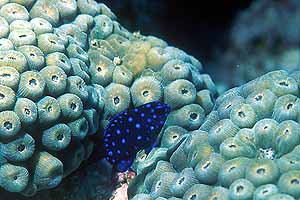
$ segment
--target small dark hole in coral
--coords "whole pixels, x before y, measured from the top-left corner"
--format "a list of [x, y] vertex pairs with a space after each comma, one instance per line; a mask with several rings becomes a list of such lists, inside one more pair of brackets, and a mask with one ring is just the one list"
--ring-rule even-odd
[[11, 76], [11, 74], [5, 73], [3, 74], [0, 75], [0, 76], [6, 78], [10, 78]]
[[12, 14], [16, 14], [18, 12], [16, 11], [12, 11]]
[[102, 71], [102, 68], [101, 67], [97, 67], [97, 71], [100, 72]]
[[18, 151], [21, 152], [25, 150], [25, 145], [22, 144], [18, 146]]
[[192, 113], [191, 112], [190, 117], [192, 120], [196, 120], [198, 116], [198, 114], [196, 113]]
[[194, 158], [197, 156], [197, 152], [196, 151], [193, 155], [193, 159]]
[[53, 110], [52, 106], [49, 106], [47, 109], [48, 112], [52, 112]]
[[238, 186], [236, 189], [237, 192], [239, 193], [243, 191], [244, 189], [244, 187], [242, 186]]
[[63, 59], [61, 59], [59, 60], [63, 63], [65, 63], [67, 62]]
[[256, 101], [260, 101], [262, 99], [262, 95], [257, 95], [255, 98]]
[[28, 36], [24, 34], [23, 35], [19, 35], [19, 38], [23, 38]]
[[233, 105], [229, 104], [225, 107], [227, 109], [231, 107]]
[[284, 134], [289, 134], [289, 130], [287, 128], [284, 132]]
[[124, 76], [126, 75], [124, 72], [120, 73]]
[[246, 117], [245, 113], [243, 111], [239, 111], [238, 114], [238, 116], [242, 118]]
[[28, 54], [33, 57], [34, 56], [36, 55], [33, 53]]
[[288, 82], [284, 81], [283, 81], [278, 84], [284, 86], [289, 86]]
[[149, 95], [149, 91], [143, 91], [143, 93], [142, 93], [144, 97], [147, 97]]
[[28, 108], [24, 108], [24, 111], [26, 115], [30, 115], [30, 110]]
[[147, 156], [146, 154], [142, 156], [141, 159], [141, 160], [145, 160]]
[[263, 130], [264, 129], [267, 129], [268, 127], [269, 126], [264, 126]]
[[283, 81], [279, 83], [279, 85], [284, 86], [289, 86], [289, 84], [285, 81]]
[[59, 133], [57, 136], [57, 140], [61, 141], [62, 139], [63, 141], [64, 135], [61, 133]]
[[7, 121], [5, 122], [4, 123], [4, 127], [8, 130], [12, 129], [12, 123], [8, 121]]
[[209, 161], [205, 163], [202, 168], [205, 169], [207, 169], [211, 164], [211, 162]]
[[0, 99], [6, 98], [5, 97], [5, 95], [1, 93], [0, 94]]
[[268, 190], [263, 190], [262, 193], [264, 194], [268, 193]]
[[173, 135], [172, 138], [174, 139], [178, 138], [178, 135]]
[[118, 97], [114, 97], [113, 100], [115, 105], [119, 104], [120, 102], [120, 98]]
[[237, 146], [233, 144], [231, 144], [230, 143], [229, 148], [235, 148]]
[[75, 110], [77, 107], [75, 103], [73, 101], [70, 105], [70, 108], [73, 110]]
[[234, 165], [233, 167], [229, 168], [228, 172], [230, 172], [236, 168]]
[[197, 199], [197, 195], [195, 194], [193, 194], [190, 198], [190, 200], [196, 200]]
[[51, 78], [52, 78], [52, 81], [57, 82], [59, 78], [58, 77], [57, 75], [53, 75]]
[[12, 178], [16, 181], [18, 178], [19, 177], [15, 176]]
[[190, 91], [185, 88], [184, 87], [181, 91], [182, 94], [184, 95], [188, 94], [188, 92]]
[[56, 44], [56, 41], [52, 40], [49, 40], [50, 43], [55, 44]]
[[293, 105], [292, 103], [289, 103], [286, 108], [289, 110], [290, 109], [294, 106]]
[[185, 177], [181, 177], [178, 181], [179, 186], [180, 185], [185, 181]]
[[159, 189], [162, 183], [161, 181], [158, 181], [156, 185], [156, 189]]
[[299, 180], [295, 179], [292, 179], [291, 182], [291, 184], [299, 184], [300, 183]]
[[265, 173], [265, 169], [264, 168], [260, 168], [258, 169], [257, 169], [256, 173], [262, 175]]
[[175, 64], [174, 69], [179, 70], [180, 68], [177, 64], [176, 66]]
[[37, 83], [36, 79], [33, 79], [29, 80], [29, 85], [34, 86], [38, 85], [37, 84]]
[[11, 56], [7, 58], [11, 59], [9, 60], [16, 60], [16, 58]]
[[296, 164], [296, 162], [291, 160], [291, 161], [288, 162], [291, 164]]

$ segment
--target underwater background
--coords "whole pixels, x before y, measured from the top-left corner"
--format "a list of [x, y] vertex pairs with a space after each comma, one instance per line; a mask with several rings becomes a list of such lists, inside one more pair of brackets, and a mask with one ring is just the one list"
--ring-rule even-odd
[[221, 1], [206, 3], [201, 6], [194, 2], [146, 0], [57, 0], [0, 0], [0, 199], [67, 200], [148, 200], [265, 199], [300, 199], [300, 159], [299, 154], [300, 134], [300, 102], [299, 98], [300, 74], [299, 44], [300, 40], [300, 4], [298, 0], [273, 1], [269, 0], [234, 2]]

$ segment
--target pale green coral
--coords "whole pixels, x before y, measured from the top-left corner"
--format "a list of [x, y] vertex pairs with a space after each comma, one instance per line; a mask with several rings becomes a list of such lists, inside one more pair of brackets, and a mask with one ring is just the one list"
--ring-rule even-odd
[[[189, 137], [173, 151], [169, 160], [164, 159], [165, 165], [169, 165], [169, 168], [176, 170], [177, 174], [181, 174], [186, 170], [191, 168], [199, 184], [195, 183], [186, 193], [181, 193], [180, 187], [175, 191], [172, 183], [166, 197], [174, 197], [186, 199], [196, 198], [209, 199], [218, 193], [211, 191], [220, 186], [224, 187], [224, 199], [262, 199], [299, 198], [299, 175], [300, 171], [299, 156], [299, 148], [300, 144], [299, 135], [299, 90], [298, 71], [291, 74], [284, 71], [275, 71], [264, 75], [242, 86], [234, 88], [226, 92], [216, 100], [212, 112], [206, 117], [205, 121], [198, 130], [186, 133]], [[154, 198], [153, 194], [149, 190], [149, 181], [147, 185], [130, 185], [129, 194], [134, 197], [133, 188], [137, 188], [136, 192], [148, 194]], [[147, 172], [144, 176], [146, 181], [151, 172]], [[161, 144], [166, 144], [164, 136]], [[165, 137], [169, 136], [167, 127]], [[144, 174], [138, 174], [139, 179]], [[179, 123], [185, 120], [184, 116]], [[162, 171], [160, 176], [166, 173]], [[143, 180], [137, 183], [142, 184]], [[171, 137], [168, 141], [172, 141]]]
[[[114, 14], [104, 4], [85, 0], [58, 0], [12, 0], [0, 2], [0, 11], [0, 133], [1, 151], [6, 162], [0, 163], [0, 169], [4, 171], [1, 187], [12, 192], [19, 192], [26, 196], [31, 196], [40, 190], [56, 187], [64, 177], [75, 171], [83, 161], [87, 159], [93, 150], [94, 143], [88, 138], [98, 132], [100, 137], [107, 121], [112, 116], [129, 108], [156, 100], [160, 100], [171, 105], [172, 113], [159, 136], [162, 140], [158, 147], [147, 155], [147, 160], [142, 156], [137, 161], [143, 162], [143, 166], [137, 165], [137, 172], [146, 172], [153, 171], [158, 160], [171, 160], [176, 163], [184, 151], [184, 146], [188, 132], [200, 128], [206, 115], [211, 111], [216, 94], [215, 87], [209, 76], [201, 73], [202, 66], [195, 58], [157, 38], [152, 36], [144, 36], [139, 33], [131, 33], [118, 23]], [[168, 191], [169, 185], [178, 174], [174, 172], [163, 176], [163, 187], [146, 186], [154, 196], [171, 195]], [[11, 171], [20, 173], [25, 181], [14, 187], [15, 182], [11, 182]], [[177, 169], [184, 168], [182, 164], [175, 167]], [[185, 162], [192, 158], [185, 156]], [[176, 125], [180, 128], [172, 130]], [[184, 192], [185, 185], [179, 196]]]
[[[15, 0], [1, 4], [0, 30], [0, 41], [1, 45], [0, 54], [0, 94], [1, 98], [0, 115], [1, 126], [0, 143], [1, 155], [8, 163], [1, 162], [1, 182], [0, 187], [11, 192], [20, 192], [27, 196], [33, 196], [38, 190], [53, 188], [61, 182], [62, 178], [79, 167], [80, 163], [90, 155], [93, 147], [90, 142], [86, 142], [88, 133], [94, 133], [98, 126], [96, 120], [101, 113], [92, 112], [98, 105], [98, 100], [96, 103], [86, 102], [88, 93], [86, 88], [90, 78], [87, 65], [85, 69], [87, 78], [82, 77], [78, 70], [83, 70], [71, 60], [77, 58], [81, 62], [89, 64], [89, 60], [84, 50], [88, 49], [87, 36], [93, 23], [93, 17], [88, 15], [92, 21], [87, 21], [88, 29], [82, 30], [73, 22], [77, 14], [78, 5], [76, 1], [48, 1], [42, 0], [30, 1]], [[71, 155], [71, 150], [74, 157], [81, 158], [70, 161], [59, 156], [65, 154]], [[83, 1], [82, 6], [88, 3]], [[99, 7], [98, 14], [102, 11]], [[70, 21], [65, 24], [65, 20]]]

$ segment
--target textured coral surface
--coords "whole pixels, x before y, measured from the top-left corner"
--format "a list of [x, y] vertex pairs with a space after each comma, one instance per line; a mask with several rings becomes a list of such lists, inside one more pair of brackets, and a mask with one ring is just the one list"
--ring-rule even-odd
[[[132, 167], [137, 173], [127, 188], [127, 183], [114, 192], [115, 197], [123, 198], [122, 193], [128, 191], [128, 196], [134, 200], [147, 200], [244, 199], [300, 199], [300, 135], [300, 103], [299, 96], [300, 72], [274, 71], [226, 92], [215, 100], [217, 96], [216, 88], [209, 75], [201, 73], [202, 65], [197, 59], [153, 36], [145, 36], [138, 32], [131, 33], [119, 24], [115, 15], [104, 4], [89, 0], [0, 0], [0, 196], [6, 199], [42, 199], [47, 200], [62, 199], [99, 200], [108, 199], [113, 193], [115, 186], [111, 166], [101, 158], [105, 152], [101, 152], [101, 137], [110, 117], [128, 108], [132, 108], [155, 100], [159, 100], [171, 106], [171, 112], [159, 136], [159, 145], [148, 154], [143, 151], [139, 152]], [[89, 158], [95, 148], [97, 157], [97, 163]]]
[[300, 169], [299, 160], [300, 138], [299, 133], [300, 129], [299, 120], [300, 115], [299, 110], [300, 102], [299, 97], [300, 75], [299, 71], [290, 74], [285, 71], [273, 71], [239, 87], [234, 88], [226, 92], [216, 100], [213, 111], [209, 114], [201, 127], [197, 130], [188, 132], [183, 130], [177, 132], [187, 135], [185, 139], [176, 143], [175, 148], [165, 149], [161, 147], [140, 159], [137, 163], [138, 175], [129, 187], [129, 193], [133, 200], [146, 199], [182, 199], [186, 200], [201, 199], [298, 199], [300, 195]]
[[[116, 17], [104, 4], [85, 0], [36, 0], [5, 0], [0, 2], [0, 157], [0, 193], [19, 193], [25, 196], [32, 196], [39, 192], [38, 196], [59, 185], [63, 179], [76, 170], [82, 162], [88, 159], [96, 143], [101, 147], [101, 141], [91, 139], [96, 133], [100, 137], [110, 117], [128, 108], [141, 105], [154, 100], [160, 100], [170, 105], [172, 109], [166, 128], [161, 145], [165, 148], [171, 147], [175, 140], [183, 138], [173, 134], [181, 127], [187, 131], [198, 129], [203, 122], [206, 115], [212, 110], [214, 100], [217, 94], [214, 84], [209, 75], [201, 73], [202, 67], [199, 61], [182, 51], [153, 36], [143, 36], [138, 32], [130, 33], [116, 21]], [[98, 193], [97, 198], [105, 198], [97, 191], [92, 191], [83, 187], [75, 190], [76, 184], [66, 183], [59, 188], [64, 191], [81, 193], [80, 199], [90, 199], [92, 194]], [[101, 170], [94, 175], [89, 172], [84, 175], [78, 172], [73, 180], [93, 177], [100, 177], [104, 175]], [[59, 189], [54, 189], [52, 194], [46, 198], [60, 199], [60, 198], [74, 199], [66, 193], [59, 196]], [[98, 171], [99, 167], [86, 167], [85, 170]], [[99, 156], [105, 152], [99, 152]]]

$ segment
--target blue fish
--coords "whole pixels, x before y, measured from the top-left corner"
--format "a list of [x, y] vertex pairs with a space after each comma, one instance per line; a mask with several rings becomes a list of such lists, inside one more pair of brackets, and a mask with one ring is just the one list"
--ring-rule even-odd
[[106, 151], [106, 155], [105, 159], [111, 163], [117, 171], [123, 172], [129, 169], [133, 162], [138, 151], [145, 149], [148, 153], [156, 145], [157, 137], [163, 126], [170, 111], [170, 106], [162, 103], [158, 101], [154, 101], [140, 106], [133, 109], [128, 109], [114, 116], [109, 120], [109, 124], [104, 132], [104, 146]]

